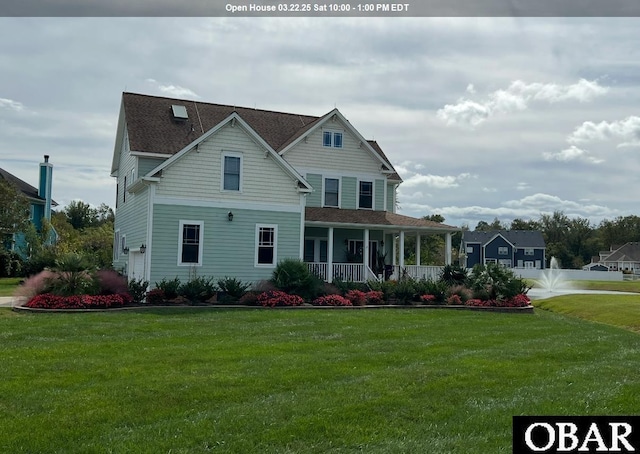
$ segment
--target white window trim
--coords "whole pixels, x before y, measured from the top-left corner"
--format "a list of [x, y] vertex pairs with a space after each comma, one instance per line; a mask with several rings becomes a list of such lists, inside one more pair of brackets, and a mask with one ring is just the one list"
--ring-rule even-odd
[[[178, 245], [177, 266], [202, 266], [203, 260], [203, 249], [204, 227], [204, 221], [196, 220], [179, 220]], [[183, 231], [184, 225], [196, 225], [200, 226], [199, 235], [198, 262], [196, 263], [189, 262], [185, 263], [182, 262], [183, 242]]]
[[[255, 247], [254, 266], [258, 268], [273, 268], [277, 265], [278, 259], [277, 251], [278, 239], [278, 224], [256, 224], [255, 233]], [[258, 263], [259, 253], [259, 234], [261, 228], [273, 228], [274, 230], [273, 260], [273, 263], [269, 264], [264, 264]]]
[[[322, 148], [332, 148], [343, 149], [344, 145], [345, 131], [340, 129], [330, 128], [323, 128], [321, 136]], [[341, 134], [342, 140], [341, 146], [335, 146], [335, 134], [337, 133]], [[325, 145], [324, 138], [324, 133], [331, 133], [331, 145]]]
[[[339, 176], [326, 175], [322, 175], [322, 207], [341, 208], [342, 188], [343, 184], [342, 183], [342, 178]], [[334, 179], [338, 180], [338, 205], [336, 206], [330, 205], [332, 206], [326, 205], [325, 201], [326, 189], [325, 187], [326, 179]]]
[[[239, 152], [227, 151], [223, 151], [221, 155], [221, 171], [220, 191], [226, 193], [243, 193], [243, 170], [244, 164], [243, 153]], [[224, 188], [225, 157], [235, 157], [240, 159], [239, 190], [230, 190]]]
[[523, 248], [523, 252], [525, 256], [534, 256], [535, 254], [534, 248]]
[[[357, 209], [369, 210], [374, 211], [376, 206], [375, 202], [375, 180], [362, 179], [358, 178], [357, 183], [356, 192], [357, 190], [356, 198], [357, 196]], [[371, 188], [372, 192], [371, 197], [372, 202], [370, 208], [366, 207], [360, 207], [360, 182], [367, 182], [371, 183]]]
[[[507, 246], [499, 246], [497, 249], [497, 254], [499, 255], [508, 256], [509, 254], [509, 250]], [[503, 251], [505, 252], [500, 252]]]

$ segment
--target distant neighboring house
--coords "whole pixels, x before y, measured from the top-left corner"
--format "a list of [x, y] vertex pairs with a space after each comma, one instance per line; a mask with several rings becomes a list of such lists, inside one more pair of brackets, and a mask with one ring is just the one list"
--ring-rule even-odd
[[113, 265], [131, 278], [148, 280], [152, 286], [163, 278], [184, 280], [194, 276], [235, 277], [249, 282], [270, 278], [277, 263], [286, 258], [297, 258], [308, 262], [310, 269], [329, 282], [337, 278], [363, 282], [380, 274], [380, 262], [405, 268], [403, 249], [405, 234], [415, 236], [437, 234], [445, 238], [447, 263], [451, 261], [451, 234], [459, 228], [396, 213], [396, 190], [402, 180], [376, 141], [366, 140], [336, 108], [320, 117], [128, 93], [123, 93], [110, 175], [117, 177]]
[[636, 274], [640, 274], [640, 242], [629, 242], [621, 246], [611, 246], [609, 251], [600, 251], [598, 257], [592, 257], [592, 262], [582, 269], [608, 271], [616, 271], [631, 272]]
[[464, 263], [467, 268], [471, 268], [477, 264], [497, 263], [509, 268], [544, 269], [546, 260], [546, 246], [541, 232], [530, 230], [496, 230], [492, 231], [463, 231], [460, 254], [466, 259]]
[[[0, 179], [7, 181], [16, 187], [30, 202], [30, 220], [39, 232], [42, 227], [42, 219], [51, 220], [51, 208], [58, 205], [51, 197], [52, 191], [52, 173], [53, 167], [49, 160], [49, 155], [44, 155], [44, 162], [39, 164], [39, 184], [38, 189], [13, 175], [5, 170], [0, 168]], [[25, 238], [23, 232], [15, 232], [10, 242], [4, 246], [10, 250], [15, 251], [24, 256]], [[56, 231], [52, 229], [48, 242], [55, 242], [57, 239]]]

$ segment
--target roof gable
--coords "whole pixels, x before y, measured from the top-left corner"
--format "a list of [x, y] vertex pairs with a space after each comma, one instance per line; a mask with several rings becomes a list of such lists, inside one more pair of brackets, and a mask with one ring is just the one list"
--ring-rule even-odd
[[494, 230], [492, 231], [467, 231], [463, 232], [463, 242], [468, 243], [478, 243], [484, 246], [493, 240], [496, 236], [500, 235], [507, 241], [515, 247], [522, 248], [528, 247], [533, 248], [545, 248], [545, 243], [541, 232], [534, 230]]
[[263, 148], [265, 153], [272, 157], [279, 166], [294, 179], [298, 181], [298, 189], [302, 192], [309, 192], [313, 190], [307, 181], [262, 139], [236, 112], [232, 112], [229, 116], [187, 145], [185, 147], [155, 168], [148, 172], [143, 178], [154, 178], [158, 173], [172, 165], [190, 152], [197, 149], [198, 144], [202, 143], [217, 132], [223, 127], [228, 124], [236, 125], [243, 128], [258, 145]]
[[615, 261], [625, 261], [640, 262], [640, 242], [629, 242], [620, 247], [607, 256], [603, 257], [602, 261], [610, 262]]

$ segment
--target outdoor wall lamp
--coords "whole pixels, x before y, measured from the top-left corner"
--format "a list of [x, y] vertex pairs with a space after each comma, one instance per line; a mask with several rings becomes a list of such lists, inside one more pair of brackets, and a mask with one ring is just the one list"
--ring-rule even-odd
[[233, 216], [233, 214], [230, 210], [228, 213], [228, 221], [231, 221], [229, 222], [233, 221], [234, 214]]
[[126, 254], [130, 253], [129, 252], [129, 247], [124, 247], [123, 249], [123, 253]]
[[146, 246], [143, 242], [143, 245], [142, 243], [139, 249], [141, 254], [144, 254], [146, 250]]

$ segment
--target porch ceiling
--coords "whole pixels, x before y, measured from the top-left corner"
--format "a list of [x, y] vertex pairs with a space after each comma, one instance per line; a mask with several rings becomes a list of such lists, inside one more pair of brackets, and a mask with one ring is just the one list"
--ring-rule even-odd
[[328, 208], [306, 207], [305, 212], [305, 223], [310, 226], [319, 226], [345, 228], [364, 228], [390, 230], [423, 232], [436, 233], [448, 233], [460, 231], [461, 228], [384, 211], [360, 210], [333, 208]]

